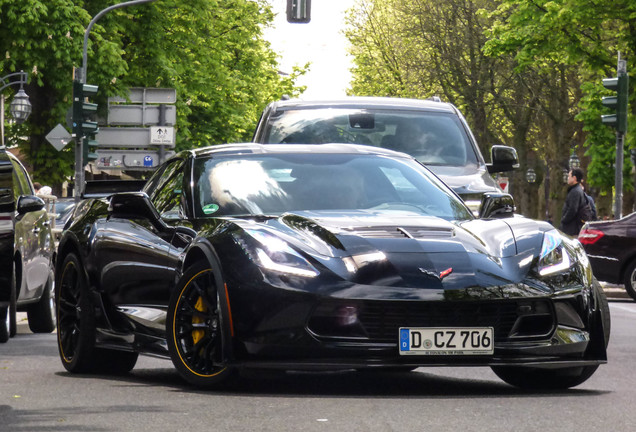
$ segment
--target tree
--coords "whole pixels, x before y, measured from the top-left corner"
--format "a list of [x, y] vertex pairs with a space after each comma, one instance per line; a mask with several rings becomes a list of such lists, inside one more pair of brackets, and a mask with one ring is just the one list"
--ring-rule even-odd
[[[634, 25], [636, 14], [636, 3], [629, 0], [601, 0], [592, 2], [585, 0], [503, 0], [497, 10], [490, 14], [494, 21], [492, 28], [492, 38], [486, 45], [486, 51], [494, 55], [513, 54], [521, 69], [529, 67], [543, 69], [553, 64], [568, 66], [578, 71], [581, 95], [577, 120], [583, 123], [582, 130], [585, 134], [581, 144], [590, 160], [588, 171], [589, 184], [600, 189], [602, 194], [610, 196], [614, 181], [611, 167], [615, 158], [615, 148], [613, 134], [600, 121], [601, 108], [600, 101], [603, 90], [600, 84], [601, 78], [615, 75], [616, 54], [619, 50], [628, 61], [627, 70], [633, 75], [636, 68], [636, 29]], [[627, 135], [626, 148], [636, 148], [636, 141], [633, 133]], [[627, 176], [625, 183], [625, 190], [633, 189], [632, 180]], [[626, 172], [630, 171], [631, 165], [627, 157], [625, 167]], [[632, 97], [631, 110], [633, 118], [636, 106]], [[625, 204], [630, 207], [631, 198]]]
[[[284, 94], [297, 94], [302, 90], [293, 84], [302, 70], [298, 69], [291, 76], [283, 77], [277, 73], [277, 59], [262, 36], [262, 29], [272, 21], [272, 13], [265, 0], [193, 0], [185, 3], [175, 0], [159, 0], [155, 2], [115, 10], [103, 16], [92, 29], [89, 40], [87, 83], [100, 85], [100, 103], [103, 108], [108, 96], [125, 94], [125, 89], [131, 86], [170, 87], [177, 89], [177, 149], [227, 142], [248, 140], [262, 108], [271, 100], [280, 98]], [[0, 0], [0, 47], [5, 55], [0, 60], [0, 70], [7, 73], [23, 69], [30, 72], [30, 82], [26, 89], [33, 106], [33, 113], [25, 126], [8, 131], [12, 142], [17, 142], [33, 169], [35, 179], [49, 183], [60, 183], [73, 172], [73, 150], [71, 146], [58, 153], [43, 138], [57, 123], [66, 123], [66, 114], [71, 105], [72, 67], [81, 65], [84, 31], [92, 16], [111, 5], [113, 1], [97, 0]], [[19, 136], [29, 136], [27, 141], [20, 140]]]

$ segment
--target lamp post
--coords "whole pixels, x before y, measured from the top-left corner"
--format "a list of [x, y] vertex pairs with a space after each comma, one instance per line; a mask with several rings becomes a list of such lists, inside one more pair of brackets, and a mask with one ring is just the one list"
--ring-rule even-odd
[[575, 168], [580, 168], [580, 161], [576, 153], [574, 153], [570, 156], [569, 161], [569, 166], [570, 170], [574, 169]]
[[533, 168], [529, 168], [526, 173], [526, 178], [527, 182], [531, 184], [536, 182], [537, 175], [536, 174]]
[[[4, 119], [4, 95], [2, 92], [6, 87], [19, 84], [20, 88], [14, 97], [10, 105], [10, 110], [11, 114], [17, 123], [23, 123], [29, 116], [32, 111], [31, 103], [28, 96], [22, 86], [27, 83], [28, 73], [21, 71], [15, 73], [9, 74], [1, 78], [0, 79], [0, 146], [4, 146]], [[17, 77], [17, 79], [11, 80], [13, 77]]]

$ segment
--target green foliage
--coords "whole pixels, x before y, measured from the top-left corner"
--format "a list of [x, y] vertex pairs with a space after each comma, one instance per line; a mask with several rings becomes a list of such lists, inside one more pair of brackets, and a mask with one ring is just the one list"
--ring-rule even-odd
[[[298, 95], [301, 90], [293, 84], [305, 69], [297, 69], [288, 77], [279, 76], [276, 55], [263, 38], [262, 29], [271, 23], [273, 17], [266, 0], [158, 0], [152, 3], [117, 9], [106, 14], [93, 26], [88, 43], [87, 82], [101, 87], [98, 99], [103, 108], [108, 96], [125, 94], [125, 89], [132, 86], [151, 87], [169, 87], [177, 89], [177, 148], [182, 149], [225, 142], [249, 140], [260, 111], [269, 101], [280, 98], [283, 94]], [[43, 137], [58, 123], [66, 124], [67, 112], [71, 105], [73, 67], [81, 66], [84, 31], [93, 16], [114, 3], [106, 0], [0, 0], [0, 70], [3, 75], [24, 69], [30, 73], [27, 89], [34, 110], [25, 127], [8, 129], [7, 143], [17, 143], [33, 169], [35, 179], [51, 184], [60, 183], [73, 173], [74, 153], [72, 144], [58, 154]], [[25, 135], [30, 137], [27, 142], [17, 138]]]
[[[550, 63], [566, 65], [577, 71], [583, 83], [580, 89], [577, 119], [583, 124], [585, 154], [590, 160], [587, 177], [590, 184], [601, 189], [603, 193], [611, 192], [614, 185], [615, 137], [613, 129], [601, 123], [600, 115], [608, 113], [601, 105], [601, 97], [608, 94], [601, 84], [601, 78], [615, 76], [617, 51], [628, 60], [627, 68], [633, 77], [636, 70], [636, 33], [633, 28], [636, 17], [636, 2], [628, 0], [600, 0], [591, 2], [587, 0], [503, 0], [497, 9], [491, 15], [495, 21], [491, 29], [491, 40], [485, 44], [485, 51], [492, 55], [513, 54], [519, 65], [518, 69], [550, 67]], [[629, 175], [632, 163], [625, 157], [624, 186], [626, 191], [633, 190], [633, 178]], [[628, 130], [626, 138], [626, 149], [635, 148], [634, 128]], [[635, 105], [632, 97], [629, 123], [633, 125]]]

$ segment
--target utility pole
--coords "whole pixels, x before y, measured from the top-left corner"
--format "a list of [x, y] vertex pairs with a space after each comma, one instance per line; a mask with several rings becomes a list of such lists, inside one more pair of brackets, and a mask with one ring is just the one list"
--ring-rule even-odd
[[616, 128], [615, 183], [614, 215], [615, 219], [620, 219], [622, 215], [623, 177], [624, 147], [625, 134], [627, 130], [627, 116], [629, 85], [629, 78], [626, 68], [626, 61], [621, 59], [619, 51], [617, 66], [617, 77], [603, 79], [603, 86], [608, 89], [616, 91], [616, 96], [607, 96], [602, 98], [602, 104], [615, 110], [615, 114], [602, 115], [602, 122]]

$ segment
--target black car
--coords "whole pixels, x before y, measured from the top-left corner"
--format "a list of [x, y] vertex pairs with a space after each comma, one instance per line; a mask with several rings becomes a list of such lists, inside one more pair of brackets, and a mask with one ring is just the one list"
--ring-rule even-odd
[[29, 329], [36, 333], [51, 333], [55, 328], [55, 321], [53, 297], [54, 284], [54, 242], [49, 219], [43, 200], [36, 196], [29, 176], [23, 165], [10, 153], [4, 148], [0, 148], [0, 342], [5, 342], [17, 332], [16, 311], [27, 311]]
[[578, 238], [587, 252], [595, 277], [602, 281], [624, 285], [628, 294], [636, 301], [636, 212], [617, 220], [599, 221], [585, 223], [580, 232]]
[[334, 100], [311, 100], [291, 99], [272, 102], [263, 111], [253, 137], [253, 142], [265, 144], [293, 143], [300, 144], [335, 143], [354, 143], [387, 148], [407, 153], [423, 163], [459, 194], [473, 212], [477, 213], [483, 194], [501, 192], [500, 187], [490, 174], [509, 171], [519, 167], [515, 148], [495, 144], [491, 149], [492, 164], [486, 164], [468, 124], [461, 113], [454, 105], [438, 100], [426, 100], [380, 97], [348, 97]]
[[563, 236], [549, 224], [513, 215], [508, 194], [486, 196], [482, 209], [484, 218], [477, 219], [457, 195], [421, 164], [405, 154], [368, 146], [331, 144], [313, 146], [237, 144], [185, 151], [163, 164], [140, 192], [116, 193], [109, 198], [82, 201], [59, 245], [56, 275], [59, 350], [63, 366], [70, 372], [121, 372], [133, 369], [139, 353], [170, 357], [184, 379], [200, 387], [218, 384], [239, 369], [327, 370], [358, 369], [410, 370], [422, 366], [490, 366], [503, 380], [521, 387], [572, 387], [585, 381], [605, 360], [611, 322], [607, 301], [592, 273], [580, 244]]

